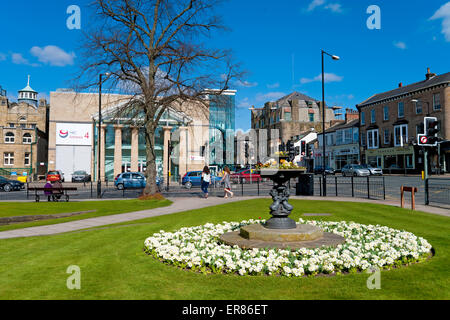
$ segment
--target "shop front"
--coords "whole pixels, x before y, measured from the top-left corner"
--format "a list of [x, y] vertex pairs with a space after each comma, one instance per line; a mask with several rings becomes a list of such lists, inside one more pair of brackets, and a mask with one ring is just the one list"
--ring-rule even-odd
[[365, 159], [367, 164], [373, 167], [383, 168], [382, 169], [388, 172], [403, 171], [405, 172], [416, 171], [418, 170], [417, 165], [421, 160], [415, 151], [414, 146], [409, 146], [407, 147], [401, 147], [387, 148], [366, 150], [365, 155]]
[[331, 167], [337, 170], [341, 170], [345, 165], [351, 164], [355, 164], [359, 163], [360, 159], [359, 150], [359, 144], [350, 144], [352, 145], [337, 146], [331, 148], [332, 152], [332, 156]]

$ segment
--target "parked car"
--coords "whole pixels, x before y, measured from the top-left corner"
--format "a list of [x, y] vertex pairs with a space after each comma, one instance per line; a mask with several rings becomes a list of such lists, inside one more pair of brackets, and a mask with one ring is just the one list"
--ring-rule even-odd
[[[190, 171], [185, 174], [182, 179], [182, 184], [186, 189], [190, 189], [193, 187], [197, 187], [201, 186], [201, 181], [202, 171]], [[211, 175], [211, 183], [220, 182], [221, 178], [214, 175]]]
[[64, 182], [65, 181], [63, 172], [60, 170], [52, 170], [54, 171], [49, 171], [46, 176], [46, 180], [51, 182], [60, 181]]
[[2, 190], [6, 192], [15, 191], [19, 191], [25, 188], [25, 184], [22, 182], [15, 180], [7, 179], [3, 177], [0, 177], [0, 190]]
[[347, 165], [342, 168], [342, 175], [345, 176], [370, 176], [370, 172], [369, 170], [362, 167], [361, 165], [351, 164], [352, 165]]
[[262, 180], [260, 174], [255, 173], [254, 169], [251, 174], [250, 169], [245, 169], [238, 172], [231, 174], [230, 178], [233, 182], [238, 183], [243, 182], [241, 183], [252, 182], [261, 182]]
[[382, 176], [383, 174], [383, 170], [380, 168], [376, 168], [366, 164], [365, 164], [361, 166], [365, 169], [368, 169], [369, 170], [371, 175], [378, 175]]
[[[139, 172], [127, 172], [119, 174], [115, 177], [114, 185], [118, 190], [129, 189], [141, 189], [146, 187], [146, 178], [144, 174]], [[162, 183], [163, 183], [163, 179], [159, 177], [156, 177], [156, 184], [159, 188]]]
[[[330, 167], [326, 166], [325, 169], [325, 173], [326, 175], [330, 174], [331, 175], [335, 175], [336, 171], [336, 170]], [[324, 168], [323, 170], [323, 166], [319, 166], [315, 168], [314, 169], [314, 174], [323, 174]]]
[[90, 182], [91, 180], [91, 175], [89, 174], [85, 171], [77, 171], [72, 174], [72, 182]]

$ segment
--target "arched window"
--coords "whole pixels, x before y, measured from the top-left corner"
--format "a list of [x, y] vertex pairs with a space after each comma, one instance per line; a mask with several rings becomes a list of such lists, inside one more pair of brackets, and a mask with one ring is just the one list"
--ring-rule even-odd
[[15, 137], [14, 133], [10, 132], [7, 132], [5, 136], [5, 143], [14, 143], [15, 141]]
[[32, 137], [30, 133], [25, 133], [23, 136], [23, 143], [26, 144], [31, 144], [32, 142]]

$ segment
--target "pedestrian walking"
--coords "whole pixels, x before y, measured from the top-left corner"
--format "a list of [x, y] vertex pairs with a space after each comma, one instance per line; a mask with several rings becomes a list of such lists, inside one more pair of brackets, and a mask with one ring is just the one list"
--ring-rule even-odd
[[209, 195], [208, 190], [209, 186], [211, 182], [211, 174], [210, 170], [208, 166], [205, 166], [202, 173], [201, 180], [201, 188], [203, 192], [206, 199], [207, 199]]
[[224, 175], [221, 181], [222, 182], [224, 183], [225, 199], [229, 198], [228, 197], [228, 195], [229, 193], [232, 199], [234, 195], [234, 194], [231, 190], [231, 184], [230, 177], [231, 173], [229, 168], [227, 167], [229, 166], [225, 166], [224, 169]]

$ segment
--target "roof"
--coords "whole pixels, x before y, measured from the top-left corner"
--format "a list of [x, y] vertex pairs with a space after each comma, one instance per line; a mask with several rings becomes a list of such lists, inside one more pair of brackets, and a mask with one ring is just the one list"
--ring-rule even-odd
[[[349, 122], [336, 125], [326, 130], [326, 133], [335, 132], [335, 131], [349, 128], [359, 126], [359, 119], [356, 119]], [[321, 134], [320, 132], [319, 135]]]
[[398, 88], [387, 92], [376, 94], [361, 103], [356, 106], [358, 107], [363, 107], [377, 103], [389, 99], [395, 98], [413, 92], [447, 83], [450, 83], [450, 72], [441, 75], [435, 76], [427, 80], [425, 80], [409, 85]]
[[288, 100], [299, 100], [308, 101], [319, 102], [319, 101], [313, 98], [301, 93], [294, 91], [294, 92], [277, 100], [276, 103], [281, 106], [287, 105], [289, 106]]

